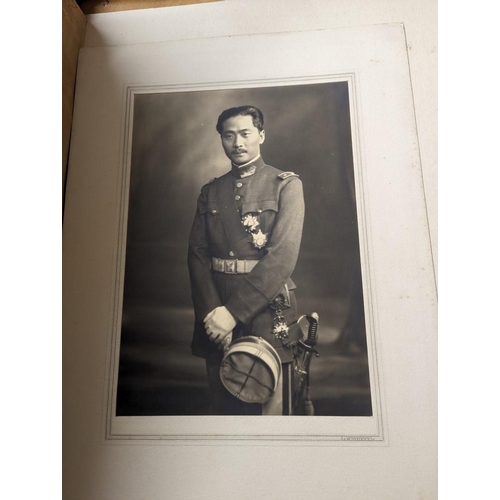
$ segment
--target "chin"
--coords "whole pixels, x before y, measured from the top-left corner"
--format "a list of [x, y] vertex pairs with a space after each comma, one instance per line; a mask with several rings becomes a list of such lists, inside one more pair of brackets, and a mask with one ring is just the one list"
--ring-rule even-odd
[[236, 165], [242, 165], [250, 161], [250, 159], [245, 157], [239, 157], [235, 158], [232, 158], [232, 162]]

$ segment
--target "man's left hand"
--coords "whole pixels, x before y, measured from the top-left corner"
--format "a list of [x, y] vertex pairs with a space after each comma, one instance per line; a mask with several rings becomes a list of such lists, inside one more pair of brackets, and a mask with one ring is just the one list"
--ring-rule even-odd
[[204, 319], [205, 328], [210, 339], [217, 344], [218, 344], [225, 338], [227, 334], [231, 332], [238, 322], [225, 306], [220, 306], [211, 311]]

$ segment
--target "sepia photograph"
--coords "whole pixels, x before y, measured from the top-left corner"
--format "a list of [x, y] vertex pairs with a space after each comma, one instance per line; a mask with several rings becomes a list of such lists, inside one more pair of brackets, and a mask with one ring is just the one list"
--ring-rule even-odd
[[334, 81], [249, 88], [135, 93], [132, 104], [132, 130], [124, 276], [115, 407], [116, 417], [139, 416], [266, 415], [365, 416], [373, 415], [361, 262], [348, 81]]

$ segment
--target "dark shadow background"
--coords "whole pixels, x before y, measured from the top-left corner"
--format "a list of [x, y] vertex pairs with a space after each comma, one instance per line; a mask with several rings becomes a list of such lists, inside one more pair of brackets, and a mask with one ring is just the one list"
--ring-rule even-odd
[[215, 127], [218, 115], [226, 108], [246, 104], [257, 106], [264, 112], [266, 139], [261, 150], [265, 162], [282, 170], [298, 172], [304, 184], [306, 215], [300, 255], [293, 277], [298, 287], [296, 292], [301, 315], [315, 311], [319, 314], [320, 357], [313, 359], [311, 366], [311, 393], [316, 415], [364, 416], [372, 414], [369, 381], [356, 209], [347, 82], [323, 84], [137, 95], [135, 99], [123, 314], [116, 416], [165, 415], [206, 415], [211, 413], [203, 359], [190, 355], [190, 344], [194, 317], [191, 304], [189, 279], [186, 261], [188, 238], [200, 189], [211, 178], [223, 175], [231, 166], [224, 154]]

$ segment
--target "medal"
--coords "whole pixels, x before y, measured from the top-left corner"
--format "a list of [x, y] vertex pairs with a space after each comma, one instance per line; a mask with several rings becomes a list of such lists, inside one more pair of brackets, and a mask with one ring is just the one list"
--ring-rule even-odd
[[254, 233], [252, 233], [253, 242], [255, 247], [259, 249], [264, 248], [267, 242], [267, 234], [261, 232], [263, 231], [259, 230], [258, 232]]
[[288, 337], [288, 334], [289, 328], [284, 321], [276, 316], [274, 319], [273, 329], [272, 333], [274, 334], [276, 338], [280, 340]]
[[277, 340], [282, 340], [288, 337], [289, 329], [286, 323], [282, 308], [284, 305], [283, 299], [279, 296], [273, 300], [270, 306], [274, 313], [273, 318], [273, 328], [272, 332]]
[[246, 214], [242, 219], [242, 223], [247, 231], [247, 232], [251, 232], [256, 231], [256, 230], [259, 225], [258, 218], [250, 214]]
[[258, 250], [264, 248], [268, 241], [267, 237], [267, 233], [263, 233], [260, 229], [257, 229], [260, 224], [256, 216], [249, 213], [242, 217], [241, 221], [247, 233], [252, 236], [252, 241], [254, 245]]

